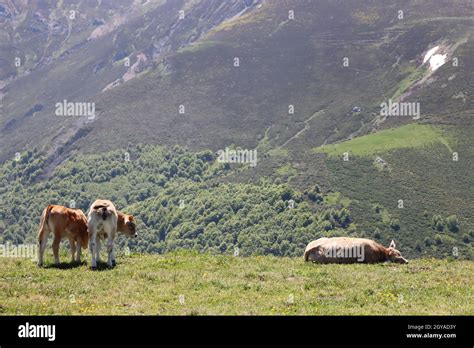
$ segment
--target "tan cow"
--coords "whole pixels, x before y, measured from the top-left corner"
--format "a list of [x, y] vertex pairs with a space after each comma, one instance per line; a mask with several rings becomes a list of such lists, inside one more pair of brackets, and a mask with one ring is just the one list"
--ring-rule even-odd
[[108, 200], [96, 200], [91, 206], [88, 213], [88, 224], [90, 244], [90, 249], [92, 256], [92, 261], [91, 265], [94, 270], [97, 266], [97, 262], [100, 261], [100, 254], [101, 240], [107, 240], [108, 266], [112, 267], [116, 265], [114, 250], [114, 242], [117, 232], [122, 232], [129, 237], [137, 237], [135, 220], [132, 215], [125, 214], [117, 211], [113, 203]]
[[42, 267], [44, 253], [47, 243], [49, 233], [52, 232], [54, 236], [52, 247], [55, 261], [55, 264], [59, 264], [59, 247], [61, 239], [65, 238], [69, 238], [72, 259], [71, 262], [80, 262], [81, 248], [87, 248], [88, 244], [87, 219], [84, 213], [78, 209], [73, 209], [57, 205], [49, 205], [44, 210], [41, 217], [38, 235], [39, 248], [38, 251], [38, 265]]
[[389, 247], [387, 248], [371, 240], [362, 238], [337, 237], [333, 238], [321, 238], [308, 244], [305, 250], [304, 257], [305, 261], [312, 261], [318, 263], [373, 263], [389, 261], [399, 263], [409, 263], [406, 259], [402, 257], [400, 252], [394, 248], [396, 248], [395, 242], [392, 240]]

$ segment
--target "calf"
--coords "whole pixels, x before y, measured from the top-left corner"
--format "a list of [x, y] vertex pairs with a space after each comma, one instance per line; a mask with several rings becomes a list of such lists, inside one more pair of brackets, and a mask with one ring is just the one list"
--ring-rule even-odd
[[86, 217], [82, 211], [78, 209], [73, 209], [57, 205], [48, 205], [43, 211], [40, 221], [38, 236], [39, 247], [38, 252], [38, 265], [42, 267], [44, 252], [47, 244], [47, 240], [50, 232], [52, 232], [54, 236], [52, 247], [54, 256], [55, 264], [59, 264], [59, 247], [61, 239], [65, 238], [69, 238], [72, 259], [71, 262], [80, 262], [81, 248], [87, 248], [88, 244], [88, 227]]
[[91, 265], [94, 270], [97, 266], [97, 262], [100, 261], [100, 254], [101, 240], [107, 240], [107, 245], [108, 259], [107, 263], [109, 267], [114, 267], [116, 264], [114, 249], [114, 242], [117, 232], [122, 232], [128, 237], [137, 237], [135, 220], [133, 216], [119, 212], [116, 209], [112, 202], [107, 200], [96, 200], [90, 207], [88, 215], [88, 223], [90, 243], [90, 248], [92, 256], [92, 263]]
[[107, 239], [108, 265], [109, 267], [113, 267], [113, 261], [115, 258], [113, 254], [114, 242], [117, 231], [117, 223], [118, 217], [116, 209], [112, 202], [108, 200], [95, 200], [89, 209], [87, 218], [88, 222], [88, 226], [90, 243], [90, 249], [92, 257], [91, 266], [94, 270], [97, 266], [97, 261], [100, 260], [100, 245], [101, 239]]
[[360, 238], [338, 237], [334, 238], [321, 238], [308, 244], [305, 251], [304, 256], [305, 261], [312, 261], [318, 263], [373, 263], [389, 261], [399, 263], [409, 263], [406, 259], [402, 257], [400, 252], [396, 250], [396, 246], [393, 240], [388, 248], [381, 245], [372, 240]]

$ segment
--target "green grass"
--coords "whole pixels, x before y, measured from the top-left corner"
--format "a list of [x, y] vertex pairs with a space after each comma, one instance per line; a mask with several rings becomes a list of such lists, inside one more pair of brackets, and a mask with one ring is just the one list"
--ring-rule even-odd
[[404, 69], [405, 71], [409, 72], [408, 76], [401, 81], [398, 85], [398, 88], [394, 94], [391, 99], [395, 100], [398, 98], [405, 92], [416, 82], [422, 78], [425, 73], [426, 75], [427, 69], [425, 68], [419, 68], [417, 69], [412, 66], [409, 67]]
[[318, 147], [312, 150], [317, 153], [325, 153], [331, 156], [340, 156], [347, 152], [349, 155], [364, 156], [369, 156], [374, 154], [381, 153], [396, 149], [407, 148], [416, 148], [425, 146], [440, 142], [447, 146], [450, 151], [449, 145], [447, 137], [443, 132], [443, 128], [435, 126], [412, 123], [400, 127], [383, 130], [379, 132], [352, 139], [341, 143]]
[[196, 52], [200, 50], [204, 50], [208, 49], [212, 47], [220, 46], [224, 45], [228, 45], [228, 43], [217, 41], [207, 40], [209, 41], [206, 41], [198, 42], [182, 48], [178, 50], [178, 53], [183, 53], [187, 52], [192, 53]]
[[277, 167], [276, 174], [279, 176], [284, 177], [288, 177], [296, 175], [297, 173], [296, 169], [294, 168], [289, 164], [285, 165], [284, 165], [278, 168]]
[[346, 208], [350, 206], [351, 201], [350, 199], [346, 197], [342, 197], [340, 192], [332, 192], [327, 194], [324, 198], [324, 203], [329, 206], [333, 205], [337, 205], [339, 204]]
[[103, 267], [98, 271], [91, 271], [88, 262], [71, 269], [65, 263], [61, 269], [50, 266], [52, 257], [48, 254], [46, 268], [38, 268], [31, 260], [3, 259], [0, 265], [0, 313], [6, 315], [20, 314], [25, 315], [69, 314], [78, 315], [132, 314], [165, 315], [306, 315], [346, 315], [457, 314], [474, 315], [474, 296], [472, 290], [474, 279], [474, 263], [469, 261], [457, 261], [426, 259], [416, 260], [407, 265], [387, 264], [365, 265], [318, 265], [304, 262], [301, 258], [281, 258], [266, 256], [248, 257], [218, 256], [188, 252], [176, 252], [163, 255], [145, 255], [119, 256], [117, 267], [110, 270]]

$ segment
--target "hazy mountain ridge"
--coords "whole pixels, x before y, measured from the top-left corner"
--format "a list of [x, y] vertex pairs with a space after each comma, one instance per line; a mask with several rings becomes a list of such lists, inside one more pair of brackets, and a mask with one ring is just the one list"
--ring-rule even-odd
[[[422, 103], [424, 116], [433, 115], [435, 122], [439, 122], [439, 103], [448, 104], [443, 110], [460, 114], [472, 110], [472, 68], [471, 63], [473, 17], [469, 15], [469, 2], [457, 2], [449, 7], [424, 1], [417, 4], [402, 2], [388, 6], [366, 1], [343, 7], [337, 2], [255, 2], [248, 8], [240, 1], [222, 3], [210, 1], [193, 2], [173, 1], [148, 4], [143, 14], [134, 16], [103, 36], [87, 41], [91, 32], [104, 26], [125, 9], [109, 4], [108, 17], [104, 16], [104, 24], [94, 27], [91, 23], [84, 32], [82, 46], [52, 65], [41, 68], [4, 88], [3, 116], [2, 159], [36, 144], [49, 148], [51, 135], [62, 126], [66, 127], [57, 146], [61, 146], [73, 137], [79, 127], [86, 127], [87, 136], [76, 148], [93, 150], [121, 144], [120, 136], [115, 139], [99, 132], [102, 124], [117, 125], [114, 134], [133, 126], [138, 136], [127, 136], [130, 142], [167, 143], [184, 143], [197, 148], [220, 148], [232, 142], [251, 147], [262, 138], [265, 130], [269, 129], [269, 140], [275, 145], [282, 145], [305, 127], [303, 120], [314, 126], [306, 140], [314, 146], [369, 132], [380, 126], [373, 123], [381, 102], [410, 87], [423, 72], [419, 67], [423, 54], [441, 40], [451, 45], [464, 41], [456, 50], [460, 63], [456, 68], [446, 65], [434, 74], [434, 79], [445, 80], [455, 74], [444, 89], [432, 83], [411, 93], [410, 98], [415, 99], [427, 89], [427, 101]], [[64, 99], [96, 102], [98, 116], [91, 128], [79, 120], [60, 119], [54, 115], [54, 104]], [[143, 54], [147, 59], [138, 66], [139, 81], [130, 81], [118, 91], [100, 92], [115, 81], [118, 86], [129, 69], [123, 63], [124, 57], [130, 57], [130, 65], [137, 63], [137, 54]], [[356, 117], [346, 117], [353, 106], [362, 106], [362, 113]], [[25, 116], [36, 104], [43, 108], [32, 117]], [[178, 115], [178, 106], [188, 104], [188, 115]], [[30, 129], [36, 129], [27, 142], [20, 134]], [[295, 115], [288, 116], [288, 104], [295, 105]], [[398, 9], [405, 9], [403, 20], [396, 19]], [[240, 68], [233, 67], [234, 57], [242, 59]], [[410, 120], [391, 118], [389, 125]], [[311, 118], [314, 113], [326, 109], [322, 117]], [[290, 9], [295, 13], [295, 20], [287, 20]], [[178, 20], [179, 11], [185, 9], [185, 19]], [[232, 18], [240, 13], [240, 17], [224, 24], [225, 18]], [[344, 56], [349, 59], [349, 67], [342, 66]], [[428, 100], [435, 94], [437, 100]], [[47, 130], [41, 125], [50, 124]], [[24, 103], [25, 98], [34, 102]]]
[[[100, 25], [94, 25], [95, 18], [102, 18], [91, 2], [75, 4], [63, 4], [60, 13], [66, 13], [72, 9], [78, 12], [73, 21], [76, 35], [65, 41], [65, 46], [71, 45], [70, 41], [77, 40], [77, 44], [71, 48], [61, 47], [62, 53], [52, 52], [57, 58], [51, 56], [46, 59], [31, 63], [20, 56], [21, 65], [14, 80], [6, 80], [4, 89], [1, 132], [8, 135], [8, 143], [3, 143], [6, 138], [2, 136], [2, 155], [7, 149], [21, 148], [41, 145], [51, 155], [58, 148], [74, 138], [77, 131], [87, 123], [82, 119], [58, 118], [54, 113], [55, 104], [64, 100], [83, 102], [90, 101], [101, 93], [103, 89], [115, 82], [119, 83], [132, 67], [142, 72], [166, 61], [167, 52], [183, 47], [191, 43], [220, 22], [233, 17], [248, 8], [244, 3], [237, 1], [223, 3], [218, 1], [197, 2], [191, 1], [153, 2], [154, 6], [148, 4], [144, 13], [136, 9], [137, 2], [130, 3], [125, 9], [113, 0], [109, 5], [99, 6], [107, 15]], [[107, 25], [117, 22], [111, 31], [104, 30], [104, 35], [91, 35]], [[142, 66], [134, 66], [140, 56], [146, 57]], [[37, 130], [28, 137], [28, 143], [22, 135], [32, 129]], [[51, 147], [51, 134], [55, 135], [63, 132]], [[178, 20], [178, 12], [185, 8], [185, 19]], [[30, 112], [35, 104], [41, 107], [41, 112]], [[23, 16], [34, 16], [34, 11], [29, 8]], [[14, 57], [7, 60], [9, 69], [14, 63]], [[35, 101], [30, 105], [24, 102], [25, 98]], [[37, 41], [38, 49], [42, 48], [41, 39]], [[128, 66], [124, 63], [125, 57], [130, 59]], [[49, 122], [49, 127], [44, 129], [45, 122]], [[205, 9], [211, 9], [210, 14], [206, 13]], [[98, 105], [99, 113], [102, 108]]]

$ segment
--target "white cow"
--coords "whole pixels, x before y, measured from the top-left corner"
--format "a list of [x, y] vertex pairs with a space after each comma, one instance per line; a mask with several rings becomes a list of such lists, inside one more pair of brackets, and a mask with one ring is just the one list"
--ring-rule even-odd
[[387, 248], [372, 240], [361, 238], [339, 237], [334, 237], [330, 238], [321, 238], [311, 242], [307, 246], [304, 255], [305, 261], [312, 261], [318, 263], [355, 263], [359, 262], [364, 263], [373, 263], [389, 261], [397, 263], [408, 263], [408, 260], [402, 257], [400, 252], [396, 248], [395, 242], [392, 240], [389, 247]]
[[96, 200], [90, 207], [88, 213], [88, 225], [90, 249], [92, 256], [92, 260], [91, 265], [94, 270], [97, 266], [97, 261], [100, 261], [100, 243], [101, 239], [106, 239], [108, 256], [108, 266], [111, 267], [115, 266], [114, 243], [115, 237], [117, 233], [118, 215], [115, 207], [111, 201], [107, 200]]

